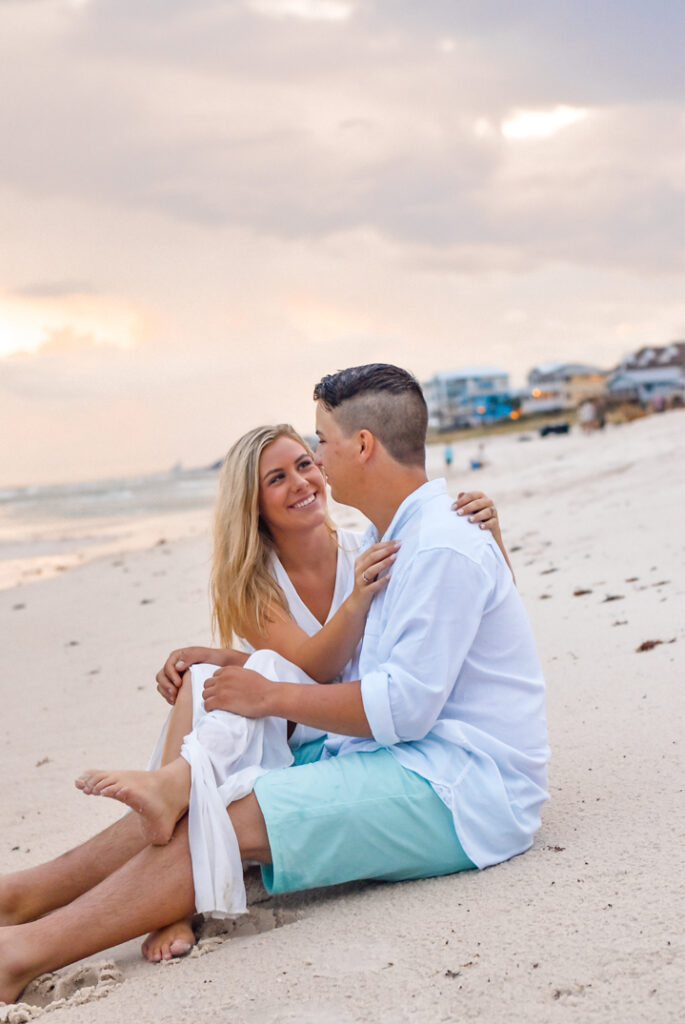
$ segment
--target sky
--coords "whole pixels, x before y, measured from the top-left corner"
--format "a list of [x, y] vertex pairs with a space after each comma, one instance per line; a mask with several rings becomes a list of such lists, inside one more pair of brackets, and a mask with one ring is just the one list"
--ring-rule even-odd
[[613, 367], [629, 351], [685, 337], [683, 274], [683, 5], [677, 0], [329, 0], [0, 0], [0, 486], [102, 478], [202, 464], [219, 459], [237, 436], [257, 423], [290, 420], [303, 432], [313, 429], [312, 387], [322, 375], [359, 362], [394, 361], [426, 380], [436, 372], [474, 364], [504, 367], [518, 386], [536, 363], [559, 359]]

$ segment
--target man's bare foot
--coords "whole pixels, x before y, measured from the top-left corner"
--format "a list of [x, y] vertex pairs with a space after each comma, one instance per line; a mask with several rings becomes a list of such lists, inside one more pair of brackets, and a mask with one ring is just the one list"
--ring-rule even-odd
[[194, 932], [189, 919], [184, 919], [173, 924], [150, 933], [142, 945], [142, 954], [149, 962], [157, 962], [187, 955], [196, 941]]
[[88, 770], [75, 780], [75, 786], [88, 795], [100, 795], [119, 800], [138, 814], [144, 838], [152, 845], [165, 845], [171, 839], [177, 822], [187, 808], [190, 784], [190, 767], [180, 758], [157, 771], [116, 771]]
[[12, 927], [1, 927], [0, 932], [0, 1003], [11, 1003], [15, 1001], [29, 982], [38, 975], [30, 970], [22, 959], [21, 950], [22, 943], [17, 941], [16, 932], [19, 930]]

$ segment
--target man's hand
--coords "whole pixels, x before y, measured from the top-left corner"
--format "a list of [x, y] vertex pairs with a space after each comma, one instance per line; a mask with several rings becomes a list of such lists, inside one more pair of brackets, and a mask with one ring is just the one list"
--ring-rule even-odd
[[248, 718], [275, 717], [321, 729], [325, 731], [367, 738], [372, 735], [362, 702], [360, 681], [356, 681], [327, 685], [323, 684], [307, 685], [299, 683], [272, 681], [252, 670], [234, 667], [220, 668], [204, 685], [203, 698], [206, 711], [225, 710]]
[[203, 693], [205, 711], [224, 710], [250, 718], [266, 717], [271, 713], [268, 707], [268, 699], [273, 693], [278, 684], [251, 670], [230, 666], [220, 669], [205, 682]]

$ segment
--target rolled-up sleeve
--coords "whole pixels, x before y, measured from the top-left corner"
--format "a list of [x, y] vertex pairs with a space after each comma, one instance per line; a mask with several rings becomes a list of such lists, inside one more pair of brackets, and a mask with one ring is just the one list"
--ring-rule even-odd
[[361, 692], [365, 713], [374, 739], [384, 746], [421, 739], [431, 731], [454, 687], [480, 624], [492, 583], [483, 568], [459, 552], [439, 547], [418, 553], [387, 592], [383, 612], [383, 625], [377, 644], [377, 660], [372, 671], [361, 674]]
[[365, 713], [374, 738], [379, 743], [385, 746], [390, 746], [400, 742], [400, 738], [396, 732], [391, 708], [387, 673], [383, 671], [375, 671], [363, 675], [361, 681], [361, 695]]

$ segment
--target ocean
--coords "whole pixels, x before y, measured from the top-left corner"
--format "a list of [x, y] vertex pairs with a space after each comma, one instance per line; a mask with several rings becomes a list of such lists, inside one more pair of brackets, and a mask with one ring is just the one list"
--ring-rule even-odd
[[[76, 483], [0, 488], [0, 589], [48, 578], [94, 559], [210, 531], [213, 505], [217, 488], [218, 469], [179, 469], [143, 475]], [[427, 468], [429, 477], [442, 475], [445, 470], [442, 444], [427, 446]], [[331, 503], [331, 510], [341, 526], [358, 525], [358, 512]], [[475, 450], [474, 443], [454, 442], [455, 464], [467, 465]]]
[[200, 469], [196, 470], [176, 470], [153, 474], [79, 483], [0, 488], [0, 589], [38, 578], [45, 578], [84, 562], [123, 549], [133, 549], [159, 542], [165, 535], [175, 537], [194, 534], [209, 528], [218, 477], [217, 470]]

